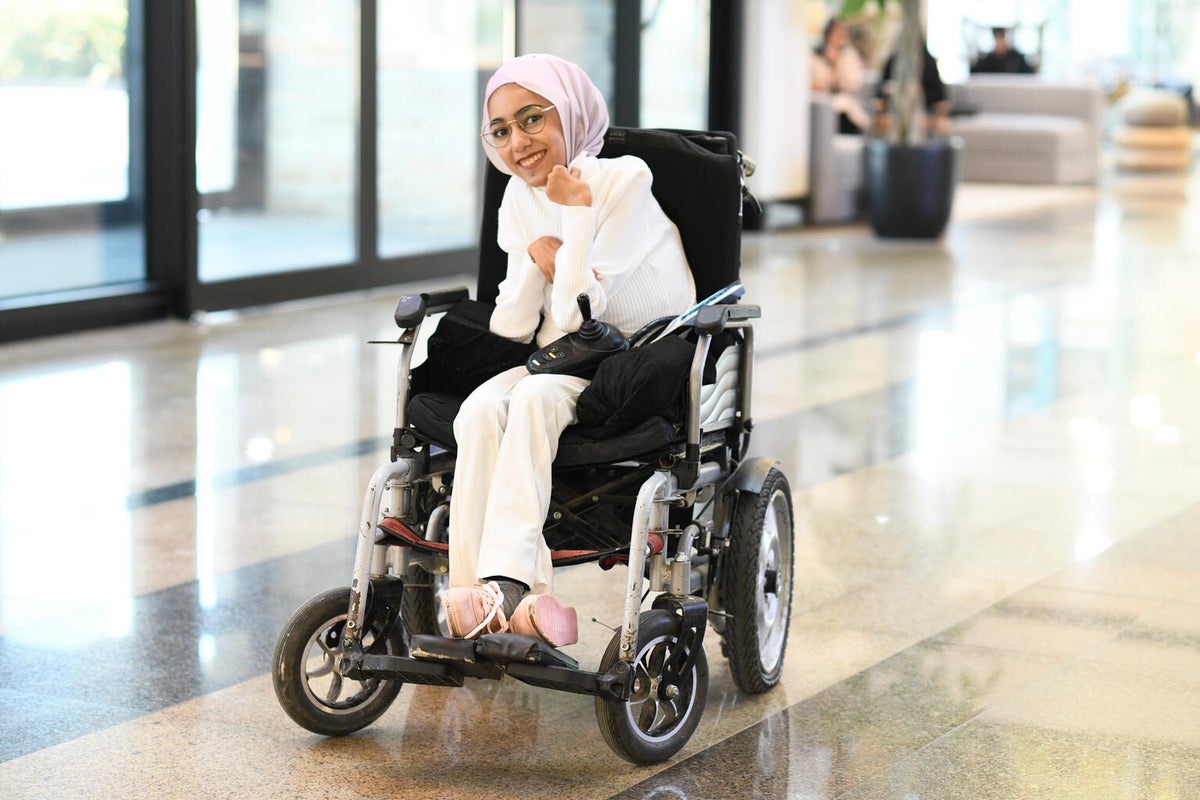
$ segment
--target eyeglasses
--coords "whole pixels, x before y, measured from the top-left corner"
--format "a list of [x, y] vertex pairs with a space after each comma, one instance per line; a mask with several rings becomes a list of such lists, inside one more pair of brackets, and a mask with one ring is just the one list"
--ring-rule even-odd
[[497, 121], [490, 124], [488, 128], [480, 134], [483, 141], [493, 148], [500, 149], [508, 145], [511, 140], [513, 122], [524, 132], [531, 135], [539, 133], [544, 127], [546, 123], [546, 112], [555, 109], [553, 105], [545, 107], [530, 105], [519, 110], [515, 118], [506, 122]]

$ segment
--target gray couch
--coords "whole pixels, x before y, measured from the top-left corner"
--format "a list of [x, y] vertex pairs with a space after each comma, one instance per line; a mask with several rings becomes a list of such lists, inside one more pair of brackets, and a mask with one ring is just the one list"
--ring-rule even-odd
[[808, 223], [821, 225], [849, 222], [858, 218], [862, 212], [863, 166], [863, 135], [838, 134], [838, 115], [828, 95], [815, 93], [810, 102], [810, 151], [809, 192], [806, 202], [806, 219]]
[[[951, 120], [951, 132], [964, 140], [961, 179], [968, 181], [1034, 183], [1095, 183], [1099, 170], [1104, 97], [1097, 85], [1048, 82], [1034, 75], [978, 75], [961, 84], [948, 87], [957, 113]], [[837, 134], [837, 114], [828, 96], [817, 93], [810, 100], [810, 164], [806, 222], [819, 225], [844, 223], [858, 220], [863, 214], [863, 136]]]
[[1056, 83], [1025, 75], [974, 75], [965, 83], [950, 87], [956, 115], [951, 121], [951, 133], [963, 138], [962, 180], [1026, 183], [1093, 183], [1099, 174], [1103, 114], [1103, 95], [1097, 85], [1077, 83]]

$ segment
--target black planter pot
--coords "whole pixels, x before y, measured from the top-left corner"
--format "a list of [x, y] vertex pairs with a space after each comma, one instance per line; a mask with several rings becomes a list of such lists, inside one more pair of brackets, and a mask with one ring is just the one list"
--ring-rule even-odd
[[868, 138], [865, 149], [865, 179], [866, 201], [872, 227], [877, 235], [884, 237], [911, 238], [935, 238], [941, 235], [949, 219], [960, 171], [962, 140], [957, 137], [948, 137], [911, 145], [893, 143], [881, 138]]

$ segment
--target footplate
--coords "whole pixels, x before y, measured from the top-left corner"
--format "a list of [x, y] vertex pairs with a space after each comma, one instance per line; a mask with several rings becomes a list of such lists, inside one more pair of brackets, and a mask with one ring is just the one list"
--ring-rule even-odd
[[579, 665], [577, 661], [548, 644], [532, 637], [511, 633], [483, 635], [477, 640], [476, 651], [478, 657], [497, 663], [508, 664], [521, 663], [556, 666], [572, 669], [578, 669]]
[[408, 684], [459, 687], [464, 684], [464, 676], [463, 672], [445, 664], [431, 663], [412, 658], [397, 656], [367, 654], [362, 657], [358, 675], [397, 680]]
[[610, 673], [602, 674], [580, 669], [576, 660], [536, 638], [509, 633], [483, 635], [476, 641], [416, 634], [411, 641], [411, 661], [423, 662], [432, 667], [442, 667], [465, 676], [498, 679], [505, 674], [531, 685], [568, 692], [603, 696], [623, 700], [629, 697], [632, 684], [632, 672], [624, 662], [618, 662]]
[[501, 667], [486, 660], [479, 658], [477, 654], [476, 641], [472, 640], [448, 638], [430, 635], [414, 635], [410, 643], [410, 653], [414, 659], [427, 662], [439, 662], [467, 676], [483, 679], [498, 680], [504, 675]]

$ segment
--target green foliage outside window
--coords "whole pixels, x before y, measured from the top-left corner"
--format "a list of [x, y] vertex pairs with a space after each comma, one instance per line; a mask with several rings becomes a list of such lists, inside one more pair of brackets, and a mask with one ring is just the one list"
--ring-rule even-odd
[[128, 16], [126, 0], [3, 0], [0, 4], [0, 81], [33, 81], [51, 79], [87, 79], [102, 81], [122, 75]]

